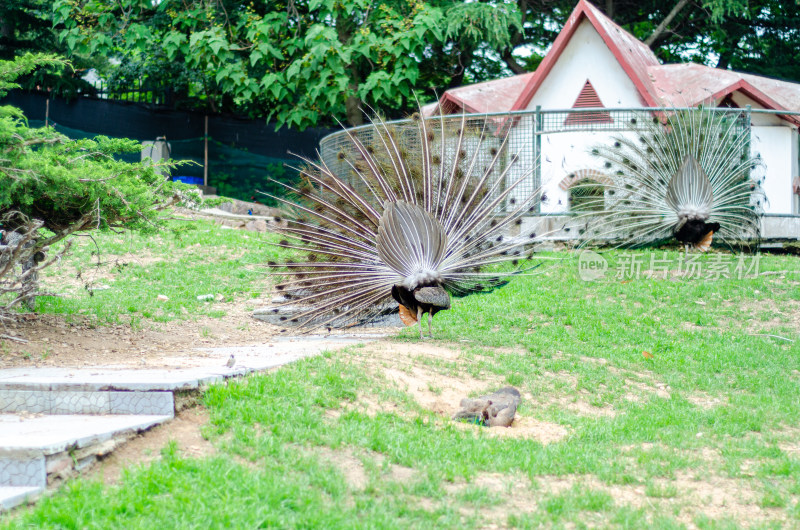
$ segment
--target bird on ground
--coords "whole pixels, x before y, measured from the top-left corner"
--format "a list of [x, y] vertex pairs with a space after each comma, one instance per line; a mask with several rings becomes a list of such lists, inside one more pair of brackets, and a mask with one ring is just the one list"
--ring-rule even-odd
[[417, 114], [405, 123], [388, 123], [377, 117], [365, 128], [344, 131], [346, 141], [335, 155], [318, 162], [305, 159], [306, 166], [299, 171], [303, 182], [296, 187], [281, 183], [296, 199], [272, 195], [293, 212], [276, 229], [285, 236], [278, 246], [299, 251], [304, 259], [270, 264], [284, 279], [275, 287], [287, 300], [282, 304], [302, 307], [295, 315], [280, 318], [302, 331], [322, 327], [344, 327], [375, 318], [393, 301], [399, 305], [400, 317], [406, 325], [420, 324], [420, 338], [423, 338], [422, 319], [428, 313], [428, 333], [432, 337], [432, 315], [451, 307], [450, 297], [498, 287], [513, 270], [489, 270], [485, 268], [511, 261], [518, 271], [529, 257], [537, 234], [520, 234], [523, 214], [534, 210], [539, 192], [528, 188], [530, 171], [517, 165], [519, 157], [510, 147], [507, 133], [511, 123], [458, 116], [424, 118]]
[[[690, 249], [708, 251], [715, 235], [729, 245], [758, 242], [760, 235], [760, 219], [765, 199], [758, 179], [753, 176], [762, 168], [761, 160], [750, 152], [749, 128], [745, 120], [728, 112], [700, 108], [677, 111], [665, 115], [643, 114], [630, 120], [629, 130], [614, 137], [611, 145], [594, 146], [591, 153], [601, 160], [606, 180], [603, 192], [582, 201], [580, 208], [586, 212], [585, 236], [588, 241], [629, 247], [642, 246], [667, 240], [675, 240]], [[571, 190], [572, 196], [588, 195], [595, 182], [584, 181], [576, 184]]]
[[228, 368], [232, 368], [235, 366], [236, 362], [235, 355], [233, 354], [231, 354], [226, 363], [226, 365]]

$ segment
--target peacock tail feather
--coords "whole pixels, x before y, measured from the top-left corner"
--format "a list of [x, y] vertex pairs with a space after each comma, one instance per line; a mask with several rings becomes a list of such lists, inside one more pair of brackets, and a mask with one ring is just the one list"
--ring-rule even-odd
[[610, 144], [593, 147], [592, 152], [601, 163], [606, 179], [604, 193], [592, 193], [593, 183], [576, 183], [571, 190], [574, 196], [582, 196], [581, 204], [588, 242], [624, 247], [637, 247], [674, 239], [703, 250], [710, 241], [710, 233], [729, 246], [758, 242], [760, 235], [760, 220], [765, 199], [758, 179], [751, 177], [762, 164], [760, 159], [750, 153], [749, 128], [741, 122], [742, 118], [709, 109], [690, 109], [664, 114], [642, 114], [636, 121], [639, 125], [636, 129], [615, 135]]
[[348, 142], [336, 155], [337, 171], [324, 162], [305, 159], [298, 187], [282, 184], [291, 197], [272, 196], [290, 212], [277, 229], [284, 237], [279, 246], [296, 251], [301, 258], [272, 266], [282, 280], [275, 287], [287, 300], [282, 304], [304, 308], [286, 319], [300, 330], [327, 327], [341, 327], [369, 320], [392, 305], [392, 286], [403, 286], [409, 290], [435, 284], [456, 295], [488, 289], [501, 283], [510, 272], [487, 271], [486, 267], [510, 261], [519, 268], [532, 254], [530, 247], [540, 237], [535, 234], [508, 236], [521, 229], [523, 215], [535, 210], [539, 195], [537, 190], [520, 193], [520, 185], [530, 177], [531, 169], [517, 167], [518, 155], [510, 150], [508, 138], [509, 125], [487, 121], [476, 128], [466, 116], [427, 118], [415, 114], [409, 122], [392, 124], [377, 118], [358, 132], [345, 129]]

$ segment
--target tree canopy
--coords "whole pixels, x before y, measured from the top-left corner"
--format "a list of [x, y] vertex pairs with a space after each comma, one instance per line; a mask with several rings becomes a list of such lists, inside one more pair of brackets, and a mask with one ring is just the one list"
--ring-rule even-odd
[[[13, 9], [19, 15], [0, 29], [3, 34], [31, 42], [31, 35], [46, 30], [30, 21], [51, 17], [58, 38], [41, 41], [81, 61], [98, 63], [110, 85], [123, 87], [142, 80], [155, 87], [168, 87], [176, 106], [262, 117], [296, 128], [345, 121], [354, 125], [363, 122], [362, 108], [373, 108], [387, 115], [402, 115], [446, 88], [534, 70], [575, 5], [575, 0], [496, 0], [482, 3], [447, 0], [386, 0], [382, 1], [294, 0], [255, 2], [248, 0], [121, 0], [112, 3], [89, 0], [58, 0], [52, 4], [38, 0], [24, 0]], [[649, 45], [664, 62], [692, 61], [800, 81], [800, 63], [795, 43], [800, 23], [800, 4], [767, 0], [676, 0], [664, 1], [604, 0], [596, 3], [606, 14]]]

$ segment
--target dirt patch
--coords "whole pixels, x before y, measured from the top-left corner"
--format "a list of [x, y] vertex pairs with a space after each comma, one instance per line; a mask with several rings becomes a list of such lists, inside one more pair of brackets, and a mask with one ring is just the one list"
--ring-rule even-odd
[[697, 392], [686, 397], [687, 401], [701, 408], [708, 410], [719, 406], [726, 405], [728, 402], [727, 398], [723, 398], [715, 397], [703, 392]]
[[[439, 414], [447, 423], [458, 409], [463, 398], [489, 393], [507, 384], [495, 374], [486, 373], [482, 378], [471, 375], [469, 361], [459, 362], [459, 371], [454, 371], [451, 362], [462, 358], [463, 354], [459, 346], [445, 347], [435, 345], [402, 343], [390, 341], [383, 341], [369, 344], [354, 351], [351, 362], [363, 363], [365, 370], [377, 378], [408, 394], [421, 408]], [[556, 442], [565, 438], [569, 433], [565, 426], [521, 415], [519, 411], [510, 428], [500, 427], [488, 428], [461, 422], [452, 423], [460, 429], [495, 437], [508, 437], [532, 439], [544, 444]], [[371, 415], [383, 412], [411, 414], [402, 404], [368, 395], [359, 395], [358, 399], [341, 409], [325, 412], [329, 418], [337, 418], [344, 410], [355, 410]], [[536, 403], [529, 393], [523, 397], [523, 402]]]
[[478, 475], [471, 481], [458, 480], [445, 488], [449, 496], [458, 495], [469, 487], [485, 488], [495, 501], [480, 510], [487, 520], [504, 520], [509, 513], [533, 513], [543, 509], [542, 502], [551, 497], [564, 494], [570, 490], [581, 492], [586, 490], [603, 491], [611, 496], [616, 506], [628, 506], [634, 508], [644, 508], [675, 517], [690, 528], [697, 528], [694, 521], [700, 515], [713, 519], [723, 519], [730, 518], [743, 525], [779, 523], [786, 522], [786, 514], [782, 509], [762, 508], [757, 504], [761, 494], [752, 488], [746, 480], [732, 479], [709, 475], [699, 480], [696, 470], [677, 473], [674, 479], [654, 479], [651, 490], [644, 484], [621, 485], [604, 483], [592, 475], [538, 476], [531, 481], [527, 477], [511, 474], [491, 473]]
[[518, 414], [512, 423], [511, 427], [483, 427], [478, 425], [461, 422], [455, 422], [454, 425], [463, 430], [499, 438], [521, 438], [534, 440], [544, 445], [561, 441], [569, 435], [569, 430], [562, 425], [556, 423], [544, 421], [529, 417], [521, 416]]
[[[285, 338], [278, 327], [255, 319], [242, 302], [217, 303], [215, 307], [226, 312], [223, 318], [200, 317], [195, 320], [186, 320], [163, 323], [150, 322], [143, 325], [141, 329], [134, 329], [127, 325], [98, 325], [91, 319], [81, 316], [68, 318], [60, 315], [34, 314], [26, 315], [18, 321], [0, 327], [0, 333], [24, 338], [28, 342], [23, 344], [12, 340], [0, 340], [0, 369], [22, 366], [45, 367], [74, 367], [99, 366], [149, 369], [185, 367], [187, 358], [203, 358], [212, 355], [201, 349], [234, 346], [259, 346], [271, 343], [278, 337]], [[381, 335], [391, 330], [383, 328], [359, 328], [358, 333]], [[334, 339], [345, 332], [335, 331], [329, 335]]]
[[[735, 305], [731, 302], [724, 302], [726, 307], [733, 307], [749, 317], [736, 322], [730, 321], [724, 321], [724, 325], [743, 325], [747, 331], [756, 334], [760, 333], [769, 334], [784, 328], [795, 330], [800, 329], [800, 300], [784, 300], [777, 302], [771, 299], [761, 300], [738, 300]], [[789, 339], [796, 339], [796, 336], [790, 336]], [[768, 319], [761, 319], [766, 314]]]
[[359, 490], [366, 488], [370, 479], [370, 473], [364, 463], [365, 461], [371, 463], [370, 467], [377, 469], [381, 480], [387, 480], [397, 482], [405, 482], [413, 478], [417, 472], [413, 469], [388, 462], [385, 456], [379, 453], [371, 452], [344, 447], [334, 449], [327, 447], [313, 447], [310, 452], [319, 456], [320, 460], [331, 465], [340, 471], [350, 487]]
[[199, 355], [195, 348], [211, 348], [236, 344], [241, 346], [263, 344], [279, 332], [275, 327], [254, 319], [241, 302], [218, 304], [219, 309], [227, 312], [224, 318], [201, 317], [196, 320], [176, 321], [164, 323], [147, 323], [140, 329], [134, 329], [127, 325], [98, 325], [91, 319], [84, 317], [66, 317], [58, 315], [36, 314], [27, 315], [19, 321], [8, 324], [4, 333], [23, 338], [27, 343], [6, 340], [0, 341], [0, 368], [20, 366], [50, 366], [73, 367], [109, 365], [130, 367], [159, 368], [166, 358]]
[[213, 444], [202, 436], [202, 429], [209, 421], [209, 414], [204, 408], [196, 407], [179, 412], [174, 419], [155, 427], [136, 436], [117, 448], [107, 457], [96, 464], [86, 475], [90, 478], [96, 478], [108, 484], [118, 483], [124, 470], [136, 465], [144, 465], [160, 458], [162, 449], [171, 441], [175, 441], [180, 452], [185, 457], [198, 458], [215, 454], [216, 450]]

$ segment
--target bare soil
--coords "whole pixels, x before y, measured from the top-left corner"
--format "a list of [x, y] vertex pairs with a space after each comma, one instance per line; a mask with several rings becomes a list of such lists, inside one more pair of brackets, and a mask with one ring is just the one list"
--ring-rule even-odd
[[120, 446], [85, 474], [87, 478], [100, 480], [109, 484], [119, 483], [124, 471], [134, 466], [142, 466], [160, 458], [162, 450], [172, 441], [176, 443], [178, 451], [186, 457], [197, 458], [216, 454], [216, 447], [202, 435], [202, 429], [209, 421], [208, 411], [201, 407], [194, 407], [178, 412], [173, 420], [141, 433]]
[[76, 367], [106, 365], [149, 368], [160, 367], [172, 357], [185, 357], [198, 354], [196, 349], [236, 345], [243, 346], [265, 344], [280, 332], [276, 327], [254, 319], [241, 303], [217, 303], [217, 306], [228, 314], [223, 318], [201, 317], [195, 320], [151, 323], [137, 330], [125, 325], [98, 325], [86, 317], [71, 317], [69, 321], [61, 315], [27, 314], [20, 321], [0, 325], [0, 333], [21, 338], [28, 342], [23, 343], [8, 339], [0, 340], [0, 368], [23, 366], [47, 366]]

